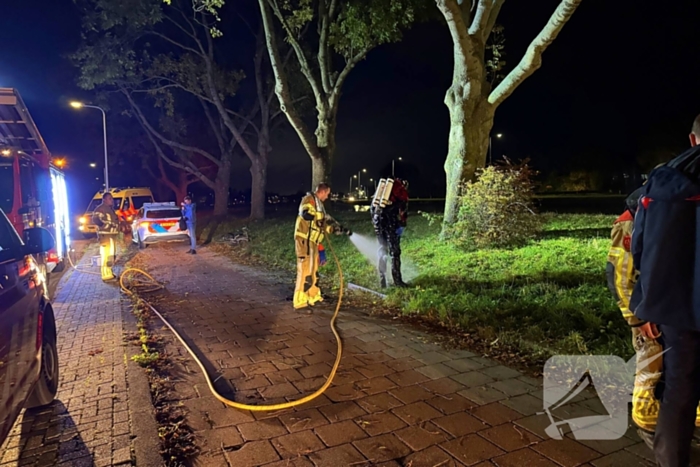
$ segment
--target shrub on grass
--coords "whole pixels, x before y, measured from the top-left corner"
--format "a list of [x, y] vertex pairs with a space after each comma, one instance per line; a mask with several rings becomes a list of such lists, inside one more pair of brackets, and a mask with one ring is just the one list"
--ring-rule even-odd
[[481, 248], [510, 247], [523, 245], [536, 236], [541, 227], [541, 222], [535, 210], [533, 201], [534, 195], [534, 171], [530, 169], [526, 161], [520, 164], [513, 164], [507, 159], [502, 164], [484, 169], [480, 174], [476, 182], [467, 182], [463, 187], [457, 221], [452, 230], [452, 235], [460, 244]]

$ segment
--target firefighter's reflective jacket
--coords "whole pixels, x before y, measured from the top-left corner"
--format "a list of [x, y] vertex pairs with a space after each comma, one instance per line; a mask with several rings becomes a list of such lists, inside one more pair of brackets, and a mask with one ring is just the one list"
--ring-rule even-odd
[[634, 218], [631, 211], [627, 210], [614, 222], [611, 234], [612, 245], [608, 253], [608, 262], [606, 271], [608, 286], [616, 300], [624, 318], [630, 326], [638, 326], [641, 322], [629, 309], [630, 298], [638, 276], [638, 271], [634, 268], [631, 250], [631, 240]]
[[[663, 347], [657, 340], [644, 337], [640, 332], [640, 328], [645, 322], [636, 317], [630, 309], [630, 298], [638, 278], [639, 273], [634, 267], [631, 249], [631, 239], [634, 221], [633, 210], [632, 206], [614, 222], [611, 234], [612, 243], [608, 255], [607, 272], [607, 279], [608, 285], [616, 300], [624, 318], [627, 322], [631, 329], [633, 346], [635, 350], [637, 363], [632, 402], [632, 419], [638, 427], [649, 432], [655, 432], [659, 411], [660, 388], [658, 383], [661, 379], [663, 359], [661, 355]], [[700, 426], [700, 407], [696, 421], [696, 426]]]
[[313, 193], [308, 193], [302, 200], [300, 205], [295, 228], [295, 238], [305, 240], [312, 244], [316, 245], [322, 242], [325, 234], [332, 233], [332, 228], [330, 224], [332, 220], [326, 213], [322, 202]]
[[119, 218], [112, 206], [104, 203], [98, 205], [93, 214], [93, 222], [98, 228], [98, 234], [114, 234], [118, 233]]

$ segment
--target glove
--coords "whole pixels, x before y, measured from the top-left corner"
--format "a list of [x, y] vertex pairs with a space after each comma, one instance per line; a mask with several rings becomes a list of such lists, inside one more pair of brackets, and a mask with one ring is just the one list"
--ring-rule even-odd
[[397, 236], [401, 237], [404, 232], [405, 227], [398, 227], [396, 231]]
[[320, 266], [324, 266], [326, 263], [327, 262], [325, 250], [322, 245], [319, 245], [319, 264]]

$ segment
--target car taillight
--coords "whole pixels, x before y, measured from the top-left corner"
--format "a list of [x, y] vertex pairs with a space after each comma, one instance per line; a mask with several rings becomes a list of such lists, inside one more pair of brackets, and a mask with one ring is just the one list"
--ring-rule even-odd
[[43, 337], [43, 312], [39, 312], [37, 322], [38, 330], [37, 328], [36, 346], [36, 350], [39, 350], [41, 348]]
[[57, 263], [59, 262], [59, 258], [55, 250], [50, 250], [47, 256], [47, 262], [53, 263]]

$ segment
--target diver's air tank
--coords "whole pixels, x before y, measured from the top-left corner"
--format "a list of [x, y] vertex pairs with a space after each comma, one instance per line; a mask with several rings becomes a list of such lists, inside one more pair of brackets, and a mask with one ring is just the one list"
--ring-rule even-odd
[[382, 195], [385, 186], [387, 181], [387, 180], [383, 178], [381, 179], [380, 179], [373, 197], [371, 205], [373, 208], [377, 208], [379, 205]]
[[383, 209], [388, 204], [390, 204], [389, 200], [392, 192], [394, 181], [393, 179], [387, 179], [380, 197], [379, 203], [379, 207]]

